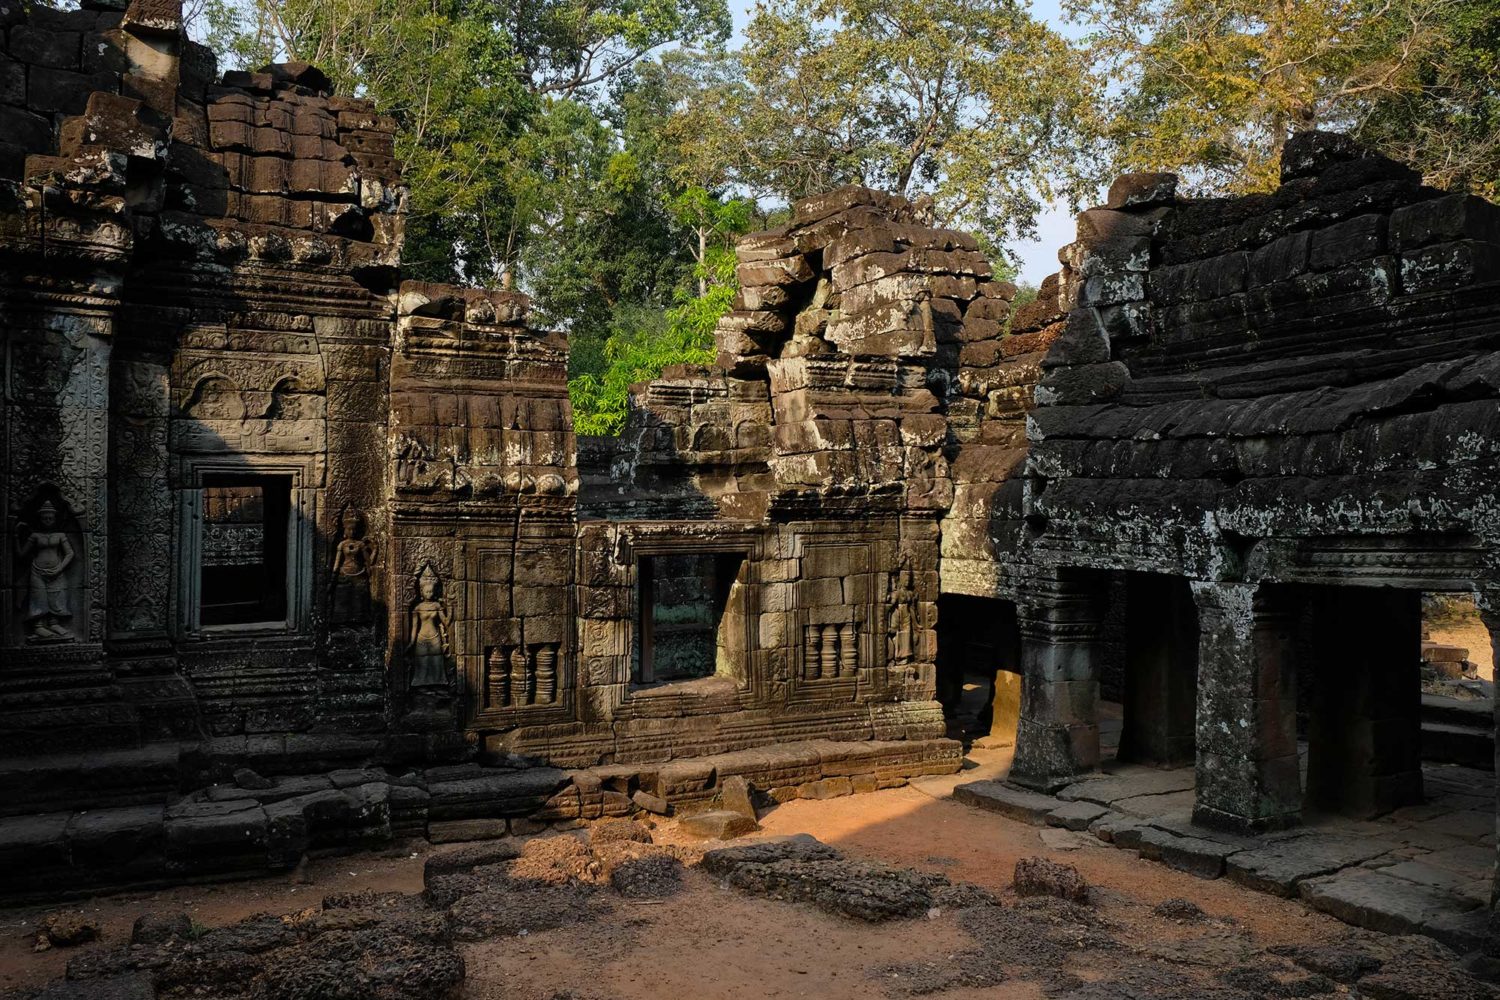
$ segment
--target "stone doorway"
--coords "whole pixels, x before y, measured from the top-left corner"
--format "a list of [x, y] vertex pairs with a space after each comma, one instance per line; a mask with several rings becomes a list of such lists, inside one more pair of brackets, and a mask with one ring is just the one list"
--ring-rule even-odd
[[[1120, 654], [1119, 708], [1121, 720], [1117, 757], [1120, 761], [1168, 767], [1190, 764], [1194, 760], [1199, 636], [1196, 610], [1187, 579], [1162, 574], [1131, 572], [1110, 590], [1114, 604], [1123, 598], [1125, 614], [1106, 614], [1106, 623], [1123, 618], [1123, 649]], [[1100, 716], [1108, 715], [1109, 691]]]
[[938, 601], [938, 697], [943, 706], [949, 737], [963, 740], [965, 744], [998, 747], [1014, 745], [1021, 705], [1020, 639], [1015, 602], [945, 593]]

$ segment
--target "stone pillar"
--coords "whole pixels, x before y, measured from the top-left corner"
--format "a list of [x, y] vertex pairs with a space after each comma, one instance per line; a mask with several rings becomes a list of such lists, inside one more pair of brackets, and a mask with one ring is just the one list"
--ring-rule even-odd
[[[1500, 584], [1479, 588], [1477, 604], [1478, 609], [1491, 641], [1492, 678], [1500, 678]], [[1497, 855], [1491, 890], [1489, 934], [1483, 950], [1490, 968], [1500, 973], [1500, 836], [1497, 836]], [[1500, 794], [1497, 794], [1496, 813], [1496, 832], [1500, 835]], [[1500, 774], [1500, 740], [1496, 740], [1496, 772]], [[1496, 724], [1500, 727], [1500, 699], [1496, 699]]]
[[1034, 578], [1025, 584], [1019, 601], [1018, 616], [1021, 638], [1022, 694], [1015, 755], [1009, 779], [1018, 785], [1050, 791], [1069, 783], [1079, 775], [1094, 769], [1100, 760], [1097, 700], [1105, 578], [1101, 575], [1063, 571], [1055, 576]]
[[1422, 800], [1420, 686], [1421, 593], [1416, 591], [1344, 587], [1324, 589], [1317, 594], [1313, 623], [1318, 673], [1312, 678], [1313, 704], [1309, 706], [1307, 806], [1367, 819]]
[[1161, 766], [1185, 764], [1194, 759], [1197, 686], [1198, 629], [1190, 591], [1185, 580], [1162, 574], [1128, 574], [1128, 615], [1126, 621], [1126, 661], [1124, 685], [1124, 720], [1119, 759]]
[[1296, 734], [1296, 693], [1294, 651], [1295, 615], [1285, 591], [1263, 585], [1193, 581], [1191, 585], [1198, 612], [1199, 638], [1195, 822], [1225, 829], [1251, 831], [1276, 829], [1296, 825], [1300, 819], [1301, 794]]

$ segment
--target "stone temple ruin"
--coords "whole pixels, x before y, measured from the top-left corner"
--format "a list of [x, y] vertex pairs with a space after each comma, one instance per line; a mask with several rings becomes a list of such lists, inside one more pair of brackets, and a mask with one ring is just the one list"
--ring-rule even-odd
[[732, 777], [773, 801], [872, 790], [961, 766], [943, 714], [965, 672], [995, 674], [994, 725], [1018, 716], [1012, 783], [1050, 792], [1099, 767], [1101, 686], [1123, 705], [1120, 760], [1196, 766], [1194, 819], [1205, 827], [1252, 833], [1297, 825], [1305, 809], [1372, 817], [1421, 800], [1420, 594], [1477, 590], [1492, 636], [1500, 626], [1500, 331], [1500, 208], [1424, 188], [1412, 172], [1327, 134], [1292, 140], [1275, 194], [1209, 201], [1178, 198], [1171, 175], [1126, 176], [1089, 212], [1038, 299], [1018, 308], [970, 236], [931, 227], [907, 201], [853, 186], [796, 203], [790, 224], [740, 243], [736, 308], [719, 324], [717, 366], [675, 369], [637, 390], [620, 439], [575, 438], [566, 390], [567, 337], [531, 328], [524, 295], [403, 281], [399, 264], [405, 196], [393, 154], [394, 122], [303, 63], [222, 75], [168, 0], [89, 0], [76, 12], [0, 4], [0, 336], [4, 336], [0, 500], [7, 526], [0, 587], [0, 864], [8, 897], [292, 868], [307, 850], [411, 838], [477, 839], [648, 811], [710, 807]]

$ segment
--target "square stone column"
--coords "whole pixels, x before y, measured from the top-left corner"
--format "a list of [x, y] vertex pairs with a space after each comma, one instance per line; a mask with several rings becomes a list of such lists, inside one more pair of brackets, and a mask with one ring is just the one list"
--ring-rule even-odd
[[1313, 620], [1316, 673], [1312, 678], [1313, 704], [1309, 706], [1307, 806], [1367, 819], [1422, 801], [1420, 656], [1421, 628], [1421, 592], [1368, 588], [1320, 588], [1315, 599]]
[[[1477, 604], [1481, 618], [1488, 632], [1491, 642], [1493, 677], [1500, 678], [1500, 585], [1493, 585], [1479, 589]], [[1497, 856], [1490, 900], [1490, 919], [1487, 940], [1483, 949], [1490, 969], [1500, 971], [1500, 836], [1497, 836]], [[1500, 796], [1496, 798], [1496, 832], [1500, 835]], [[1497, 773], [1500, 773], [1500, 741], [1497, 741], [1496, 750]], [[1500, 699], [1496, 699], [1496, 723], [1500, 726]]]
[[1015, 756], [1008, 780], [1020, 785], [1051, 791], [1096, 768], [1100, 759], [1097, 701], [1102, 645], [1101, 627], [1106, 604], [1105, 577], [1098, 574], [1062, 572], [1053, 576], [1034, 578], [1023, 586], [1018, 605], [1022, 671], [1022, 695]]
[[1121, 760], [1161, 766], [1184, 765], [1194, 760], [1198, 639], [1196, 615], [1188, 583], [1182, 578], [1156, 574], [1129, 574], [1126, 625], [1126, 660], [1124, 686], [1124, 722], [1119, 755]]
[[1296, 694], [1294, 648], [1295, 610], [1286, 591], [1262, 585], [1192, 581], [1192, 592], [1198, 609], [1199, 643], [1195, 822], [1230, 830], [1261, 831], [1296, 825], [1300, 819], [1301, 795], [1296, 736]]

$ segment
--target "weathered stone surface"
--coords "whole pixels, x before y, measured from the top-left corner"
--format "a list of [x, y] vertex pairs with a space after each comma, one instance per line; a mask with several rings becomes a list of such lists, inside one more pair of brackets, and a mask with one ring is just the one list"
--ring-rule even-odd
[[999, 813], [1010, 818], [1035, 825], [1045, 825], [1051, 812], [1059, 806], [1057, 800], [1049, 796], [1004, 784], [1000, 782], [984, 781], [962, 784], [955, 787], [953, 795], [956, 800], [965, 804]]
[[1394, 844], [1374, 838], [1330, 836], [1314, 833], [1278, 841], [1261, 848], [1239, 852], [1228, 858], [1227, 865], [1228, 875], [1233, 880], [1256, 889], [1288, 897], [1296, 895], [1300, 883], [1374, 858], [1394, 848]]
[[726, 810], [709, 810], [681, 817], [677, 820], [679, 831], [698, 838], [717, 840], [733, 839], [760, 830], [756, 821], [739, 813]]
[[1093, 822], [1108, 814], [1110, 810], [1105, 806], [1087, 802], [1068, 802], [1048, 812], [1046, 818], [1048, 823], [1064, 827], [1069, 830], [1078, 831], [1088, 830]]
[[933, 890], [947, 881], [908, 870], [842, 859], [837, 852], [807, 836], [709, 852], [702, 861], [706, 870], [743, 892], [791, 901], [807, 902], [832, 913], [873, 922], [919, 915], [933, 906]]
[[1170, 867], [1207, 879], [1215, 879], [1224, 874], [1226, 858], [1235, 853], [1239, 848], [1199, 837], [1181, 837], [1150, 826], [1141, 830], [1138, 848], [1144, 857], [1160, 861]]
[[1354, 868], [1331, 875], [1302, 881], [1298, 887], [1301, 897], [1314, 907], [1330, 913], [1351, 924], [1392, 934], [1416, 933], [1438, 918], [1460, 914], [1476, 908], [1477, 902], [1430, 886], [1421, 885], [1374, 870]]
[[1017, 860], [1011, 888], [1020, 896], [1050, 896], [1076, 903], [1087, 903], [1089, 899], [1089, 887], [1075, 867], [1071, 865], [1060, 864], [1038, 856]]

